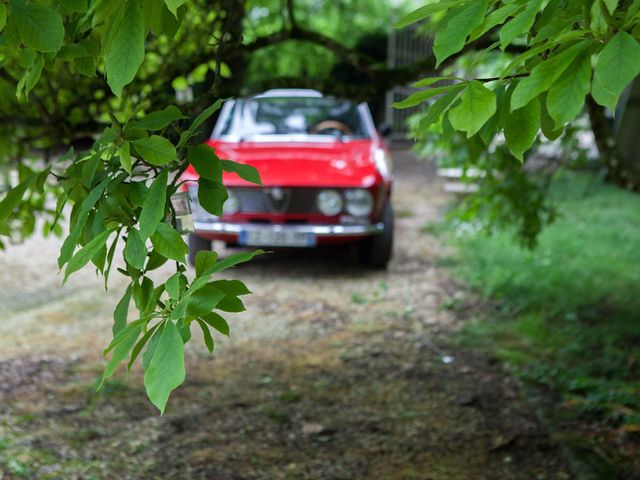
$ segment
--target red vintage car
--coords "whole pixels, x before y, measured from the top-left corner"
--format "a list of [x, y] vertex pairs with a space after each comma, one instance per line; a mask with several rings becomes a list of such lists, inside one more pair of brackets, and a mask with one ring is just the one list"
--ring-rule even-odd
[[[223, 241], [230, 245], [257, 247], [314, 247], [318, 245], [354, 243], [364, 264], [376, 268], [385, 268], [392, 255], [393, 235], [393, 211], [391, 203], [391, 158], [381, 134], [376, 130], [367, 105], [325, 96], [314, 90], [271, 90], [253, 97], [226, 101], [208, 143], [220, 157], [255, 166], [260, 175], [263, 186], [248, 183], [232, 173], [225, 173], [223, 179], [229, 195], [222, 217], [213, 216], [198, 205], [197, 183], [192, 182], [188, 188], [192, 205], [195, 231], [190, 237], [190, 260], [194, 259], [197, 251], [211, 248], [211, 240]], [[197, 180], [197, 174], [191, 166], [184, 178]]]

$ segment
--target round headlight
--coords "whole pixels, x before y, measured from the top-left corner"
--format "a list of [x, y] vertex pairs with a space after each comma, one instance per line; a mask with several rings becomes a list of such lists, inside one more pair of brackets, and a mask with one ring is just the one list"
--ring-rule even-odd
[[365, 189], [354, 189], [345, 191], [346, 209], [349, 214], [356, 217], [363, 217], [369, 215], [373, 208], [373, 199], [371, 193]]
[[324, 190], [319, 193], [317, 200], [317, 205], [319, 209], [324, 215], [329, 216], [333, 216], [338, 214], [342, 211], [343, 203], [342, 198], [339, 192], [335, 190]]
[[228, 197], [223, 206], [223, 215], [232, 215], [236, 213], [240, 210], [240, 204], [238, 196], [232, 189], [227, 189]]

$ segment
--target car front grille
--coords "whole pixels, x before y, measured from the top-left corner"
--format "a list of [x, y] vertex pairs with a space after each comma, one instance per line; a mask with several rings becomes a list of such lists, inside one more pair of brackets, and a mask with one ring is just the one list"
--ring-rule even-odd
[[316, 198], [318, 193], [318, 189], [298, 188], [262, 188], [251, 187], [247, 188], [233, 188], [239, 200], [241, 213], [291, 213], [295, 214], [308, 213], [318, 213], [316, 202]]
[[[315, 202], [320, 189], [306, 188], [232, 187], [228, 189], [233, 191], [239, 199], [240, 208], [239, 213], [250, 214], [279, 213], [299, 214], [320, 213]], [[208, 216], [200, 206], [197, 197], [197, 186], [193, 185], [189, 189], [194, 215], [203, 216]]]

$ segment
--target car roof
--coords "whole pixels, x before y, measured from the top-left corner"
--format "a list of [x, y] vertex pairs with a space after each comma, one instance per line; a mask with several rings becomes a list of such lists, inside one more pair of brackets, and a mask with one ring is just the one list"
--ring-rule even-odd
[[253, 98], [271, 98], [294, 97], [312, 97], [319, 98], [324, 97], [322, 93], [316, 90], [308, 89], [271, 89], [259, 94], [252, 97]]

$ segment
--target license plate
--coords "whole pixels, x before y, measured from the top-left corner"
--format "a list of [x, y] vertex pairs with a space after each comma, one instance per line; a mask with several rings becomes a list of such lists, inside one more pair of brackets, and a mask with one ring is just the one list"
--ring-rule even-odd
[[242, 231], [239, 236], [239, 242], [241, 245], [254, 246], [269, 246], [300, 247], [312, 247], [316, 245], [316, 240], [315, 235], [307, 233], [288, 231], [256, 230], [250, 231]]

